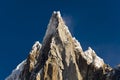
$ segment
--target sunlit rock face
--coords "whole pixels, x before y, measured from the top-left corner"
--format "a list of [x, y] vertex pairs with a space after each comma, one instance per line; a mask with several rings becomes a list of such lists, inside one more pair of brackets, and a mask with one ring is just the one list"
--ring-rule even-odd
[[46, 32], [45, 36], [44, 36], [42, 44], [38, 43], [40, 42], [38, 41], [33, 45], [32, 49], [29, 54], [26, 60], [25, 60], [20, 64], [17, 67], [11, 74], [11, 75], [6, 78], [6, 80], [115, 80], [120, 77], [120, 67], [113, 69], [111, 67], [104, 63], [103, 59], [99, 58], [93, 49], [89, 47], [88, 46], [88, 50], [84, 51], [83, 50], [79, 42], [73, 37], [72, 36], [64, 22], [59, 11], [54, 11], [49, 22]]

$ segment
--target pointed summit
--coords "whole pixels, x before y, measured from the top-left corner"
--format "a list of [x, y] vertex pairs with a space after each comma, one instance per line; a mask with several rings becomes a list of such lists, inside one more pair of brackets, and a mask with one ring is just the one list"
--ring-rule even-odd
[[56, 32], [56, 28], [57, 28], [59, 23], [61, 23], [59, 21], [61, 20], [62, 22], [62, 18], [60, 12], [58, 12], [54, 11], [51, 17], [48, 25], [47, 28], [45, 37], [48, 37], [46, 36], [51, 35], [55, 33]]
[[60, 33], [64, 33], [62, 32], [65, 31], [69, 33], [70, 35], [70, 33], [67, 26], [65, 24], [61, 16], [60, 11], [55, 11], [53, 12], [48, 25], [47, 28], [45, 36], [43, 40], [43, 42], [46, 42], [47, 38], [49, 38], [55, 34], [56, 32], [60, 31]]
[[60, 18], [61, 16], [61, 15], [60, 11], [56, 11], [58, 12], [54, 11], [53, 14], [54, 15], [55, 15]]

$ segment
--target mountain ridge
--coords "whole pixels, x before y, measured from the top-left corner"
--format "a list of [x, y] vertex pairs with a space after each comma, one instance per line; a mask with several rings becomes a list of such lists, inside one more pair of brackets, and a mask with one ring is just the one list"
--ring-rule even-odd
[[[72, 36], [64, 22], [59, 11], [54, 11], [49, 22], [48, 27], [46, 31], [45, 38], [44, 36], [43, 41], [41, 45], [38, 40], [33, 46], [31, 51], [26, 60], [25, 60], [14, 70], [10, 76], [5, 79], [6, 80], [115, 80], [113, 79], [112, 79], [114, 74], [113, 73], [114, 69], [113, 69], [105, 63], [104, 62], [100, 57], [99, 58], [93, 49], [89, 47], [88, 50], [84, 51], [83, 50], [79, 42], [73, 37]], [[119, 79], [119, 75], [117, 75], [118, 77]]]

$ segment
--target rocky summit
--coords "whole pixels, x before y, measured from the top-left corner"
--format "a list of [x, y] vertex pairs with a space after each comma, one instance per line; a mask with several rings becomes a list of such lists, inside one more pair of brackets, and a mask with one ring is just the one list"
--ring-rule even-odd
[[49, 22], [46, 32], [45, 36], [44, 36], [42, 44], [39, 43], [39, 41], [36, 41], [31, 50], [27, 58], [16, 67], [12, 72], [5, 80], [120, 80], [120, 66], [116, 67], [117, 68], [112, 68], [108, 65], [104, 63], [103, 59], [100, 58], [95, 52], [92, 48], [88, 47], [88, 50], [84, 51], [83, 50], [79, 42], [73, 37], [72, 36], [64, 22], [59, 11], [54, 11]]

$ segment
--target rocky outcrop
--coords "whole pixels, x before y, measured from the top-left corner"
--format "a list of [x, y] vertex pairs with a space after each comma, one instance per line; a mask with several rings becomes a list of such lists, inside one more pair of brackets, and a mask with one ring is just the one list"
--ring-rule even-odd
[[[6, 80], [117, 80], [120, 76], [120, 67], [113, 69], [108, 65], [104, 63], [103, 59], [102, 59], [99, 57], [97, 55], [94, 50], [92, 50], [89, 46], [88, 50], [84, 51], [83, 51], [81, 46], [79, 42], [73, 37], [72, 36], [64, 22], [61, 16], [60, 12], [53, 12], [52, 16], [49, 22], [47, 31], [43, 40], [42, 45], [37, 41], [33, 46], [31, 51], [26, 60], [22, 63], [20, 64], [23, 66], [17, 69], [19, 73], [18, 75], [16, 72], [16, 68], [12, 73]], [[18, 76], [16, 78], [15, 74], [16, 75]], [[13, 75], [14, 73], [15, 75]], [[117, 78], [116, 77], [117, 75]]]

